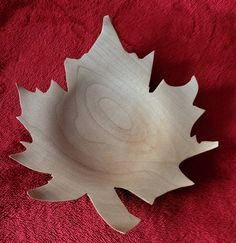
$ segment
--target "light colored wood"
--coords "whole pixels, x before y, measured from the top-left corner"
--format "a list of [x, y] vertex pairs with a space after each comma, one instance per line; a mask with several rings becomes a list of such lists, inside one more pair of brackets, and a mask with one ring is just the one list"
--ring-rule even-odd
[[19, 88], [20, 99], [22, 108], [22, 115], [18, 118], [30, 132], [33, 139], [31, 144], [23, 142], [27, 151], [11, 156], [18, 162], [34, 170], [52, 174], [53, 178], [48, 184], [28, 192], [34, 199], [53, 201], [73, 200], [79, 198], [87, 193], [101, 217], [114, 229], [123, 233], [131, 229], [139, 222], [138, 218], [130, 214], [120, 200], [113, 188], [124, 188], [151, 204], [156, 197], [177, 188], [194, 184], [180, 172], [179, 163], [187, 158], [219, 146], [217, 142], [197, 142], [195, 137], [189, 137], [192, 126], [202, 113], [201, 109], [192, 105], [198, 89], [198, 85], [194, 76], [186, 85], [179, 87], [171, 87], [163, 81], [153, 93], [149, 93], [149, 82], [153, 60], [153, 52], [141, 60], [134, 54], [126, 53], [121, 45], [117, 35], [108, 17], [105, 17], [102, 32], [90, 51], [79, 60], [71, 59], [66, 59], [65, 64], [68, 92], [63, 91], [53, 80], [47, 92], [43, 93], [38, 90], [34, 93], [29, 92], [23, 88]]

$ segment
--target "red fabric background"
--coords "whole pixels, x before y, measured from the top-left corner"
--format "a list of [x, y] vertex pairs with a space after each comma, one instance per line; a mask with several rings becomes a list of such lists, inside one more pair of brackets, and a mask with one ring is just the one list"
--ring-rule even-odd
[[[236, 5], [235, 1], [200, 0], [166, 1], [161, 0], [139, 1], [127, 1], [123, 0], [111, 1], [77, 1], [44, 1], [0, 0], [0, 104], [1, 108], [0, 131], [0, 242], [236, 242], [236, 162], [236, 125]], [[26, 195], [27, 190], [46, 183], [51, 176], [30, 171], [7, 157], [12, 151], [20, 151], [19, 141], [28, 134], [15, 118], [20, 112], [15, 83], [19, 84], [30, 90], [37, 88], [46, 91], [52, 78], [65, 88], [63, 60], [67, 57], [78, 58], [89, 50], [100, 32], [103, 16], [109, 14], [127, 52], [136, 52], [141, 58], [153, 50], [156, 50], [151, 86], [152, 91], [163, 78], [170, 84], [175, 85], [185, 84], [194, 73], [199, 81], [200, 89], [195, 104], [207, 110], [193, 127], [193, 133], [197, 134], [198, 140], [219, 140], [220, 148], [197, 156], [183, 162], [180, 166], [185, 175], [195, 182], [194, 186], [170, 192], [156, 199], [152, 207], [123, 189], [119, 190], [119, 194], [130, 212], [141, 218], [142, 222], [127, 234], [122, 235], [110, 229], [98, 215], [86, 196], [76, 201], [61, 203], [50, 203], [31, 200]]]

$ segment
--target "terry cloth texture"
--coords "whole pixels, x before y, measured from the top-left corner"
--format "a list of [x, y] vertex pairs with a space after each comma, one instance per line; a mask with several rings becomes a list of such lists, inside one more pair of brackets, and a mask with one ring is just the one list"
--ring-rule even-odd
[[[172, 242], [236, 242], [236, 94], [236, 2], [228, 0], [186, 0], [182, 1], [172, 0], [127, 1], [69, 0], [46, 1], [0, 0], [0, 7], [0, 168], [0, 242]], [[30, 136], [16, 118], [21, 112], [17, 93], [16, 84], [20, 85], [31, 91], [37, 88], [43, 91], [47, 90], [52, 79], [57, 81], [62, 87], [66, 88], [64, 67], [63, 63], [66, 57], [79, 58], [90, 49], [100, 32], [104, 15], [109, 15], [125, 49], [129, 52], [135, 52], [141, 58], [155, 49], [155, 58], [150, 85], [152, 92], [163, 78], [170, 85], [184, 85], [194, 74], [199, 81], [199, 91], [194, 104], [206, 110], [193, 127], [192, 134], [196, 134], [199, 141], [208, 140], [219, 141], [220, 148], [196, 156], [183, 162], [180, 167], [184, 174], [196, 183], [193, 186], [172, 191], [156, 199], [153, 206], [149, 205], [125, 190], [118, 190], [119, 195], [130, 212], [142, 219], [141, 223], [125, 235], [119, 234], [106, 225], [95, 210], [87, 196], [75, 201], [56, 203], [34, 201], [27, 196], [26, 191], [47, 183], [51, 175], [42, 174], [28, 169], [9, 159], [8, 154], [24, 149], [18, 144], [20, 140]]]

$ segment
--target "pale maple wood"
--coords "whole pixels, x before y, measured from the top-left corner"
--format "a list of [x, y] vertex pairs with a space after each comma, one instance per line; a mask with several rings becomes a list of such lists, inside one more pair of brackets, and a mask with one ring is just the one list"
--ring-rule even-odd
[[22, 115], [18, 118], [30, 132], [33, 139], [31, 144], [22, 142], [26, 148], [25, 152], [11, 156], [20, 163], [34, 170], [52, 174], [53, 178], [49, 183], [36, 189], [29, 191], [29, 195], [37, 200], [60, 201], [77, 199], [85, 194], [89, 196], [98, 212], [109, 225], [116, 230], [123, 233], [134, 227], [140, 220], [129, 213], [115, 192], [114, 188], [124, 188], [151, 204], [156, 197], [177, 188], [194, 184], [180, 172], [179, 163], [187, 158], [219, 146], [217, 142], [197, 142], [195, 137], [190, 136], [192, 126], [202, 113], [202, 109], [192, 105], [198, 90], [198, 85], [194, 76], [186, 85], [179, 87], [173, 87], [162, 81], [158, 87], [153, 93], [149, 93], [149, 84], [154, 52], [140, 60], [136, 55], [125, 52], [113, 27], [108, 17], [105, 17], [102, 32], [89, 52], [80, 59], [66, 59], [65, 64], [68, 92], [63, 91], [53, 80], [47, 92], [43, 93], [37, 89], [35, 94], [19, 87], [20, 98], [22, 109]]

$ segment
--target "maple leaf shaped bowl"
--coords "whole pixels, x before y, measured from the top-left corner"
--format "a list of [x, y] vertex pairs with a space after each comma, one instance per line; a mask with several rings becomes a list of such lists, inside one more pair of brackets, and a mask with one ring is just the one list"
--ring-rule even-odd
[[31, 197], [38, 200], [59, 201], [76, 200], [87, 193], [101, 217], [115, 230], [124, 233], [131, 229], [139, 222], [138, 218], [128, 212], [116, 193], [114, 188], [125, 188], [148, 203], [152, 204], [155, 198], [171, 190], [194, 184], [180, 172], [179, 164], [187, 158], [212, 149], [218, 146], [218, 142], [204, 142], [198, 143], [195, 137], [190, 137], [191, 127], [204, 111], [192, 104], [198, 90], [198, 85], [194, 76], [186, 85], [179, 87], [173, 87], [162, 81], [153, 93], [149, 93], [149, 85], [154, 53], [151, 53], [141, 60], [134, 54], [129, 54], [124, 50], [114, 29], [108, 17], [104, 17], [103, 27], [100, 35], [89, 52], [80, 59], [66, 59], [65, 64], [68, 92], [64, 91], [53, 80], [47, 92], [43, 93], [38, 90], [33, 93], [19, 87], [19, 91], [22, 113], [19, 119], [30, 132], [33, 139], [33, 143], [22, 142], [27, 149], [22, 153], [11, 155], [15, 160], [27, 167], [40, 172], [51, 173], [53, 177], [47, 184], [28, 192]]

